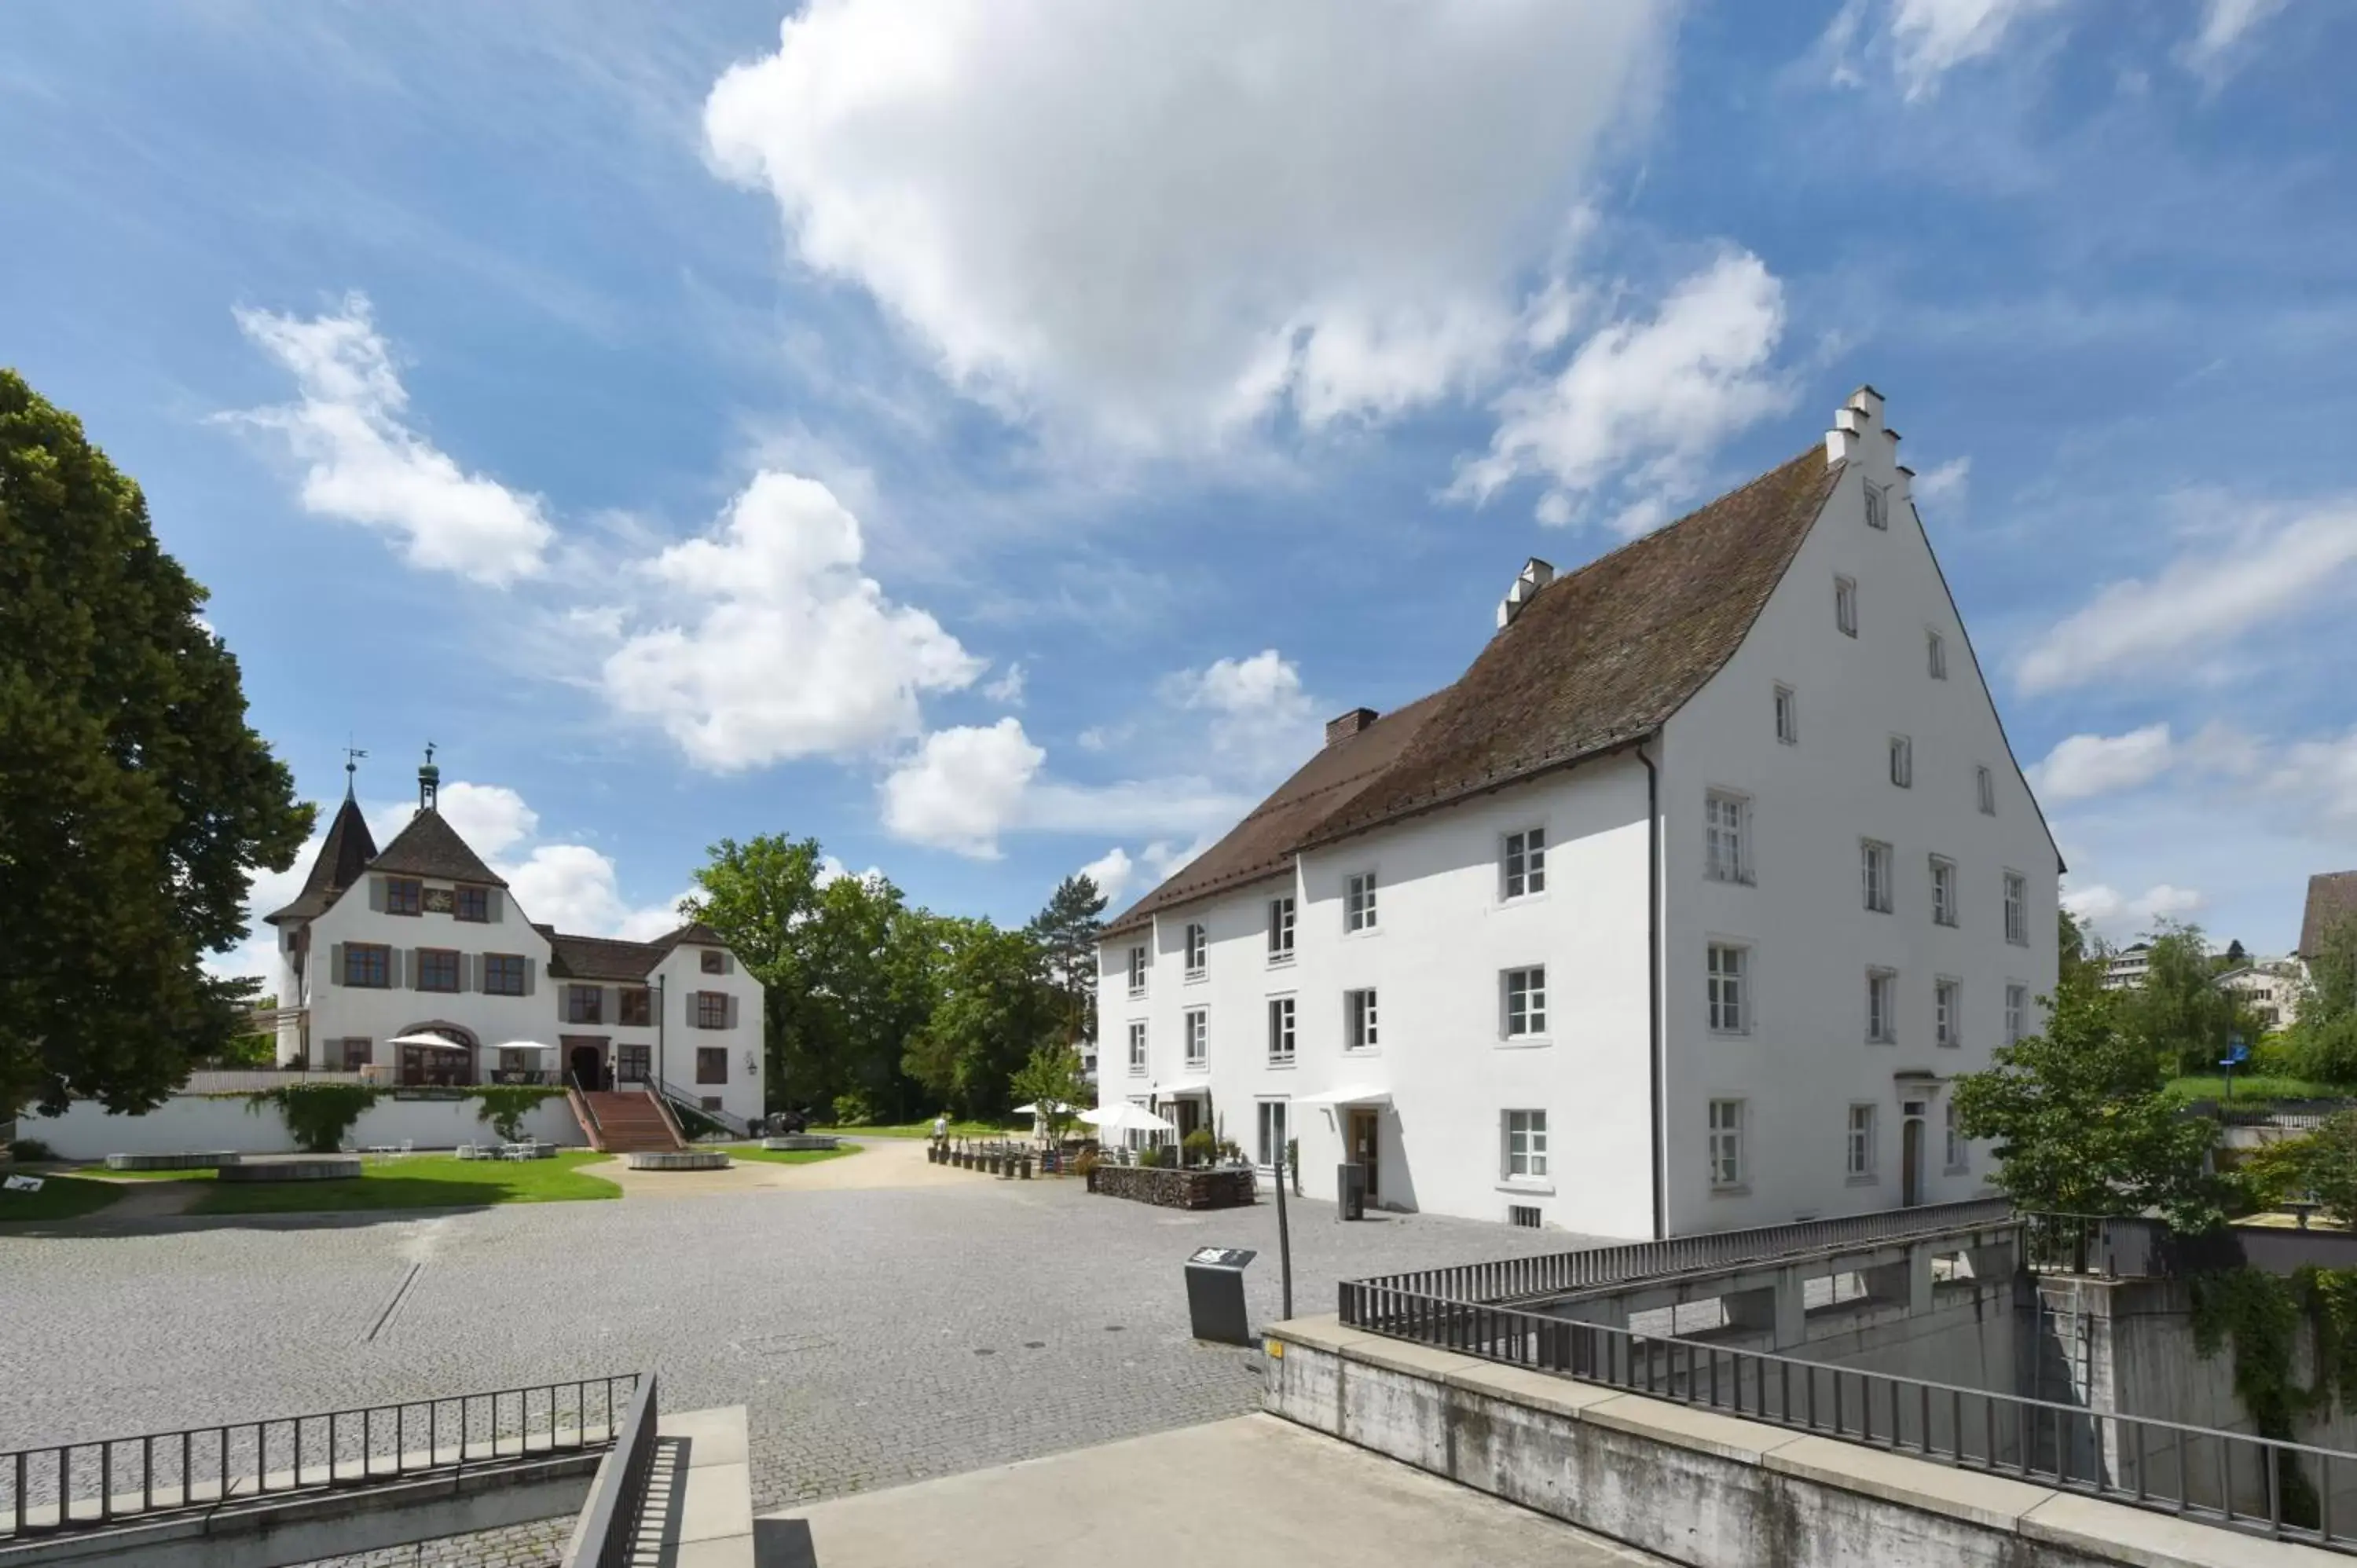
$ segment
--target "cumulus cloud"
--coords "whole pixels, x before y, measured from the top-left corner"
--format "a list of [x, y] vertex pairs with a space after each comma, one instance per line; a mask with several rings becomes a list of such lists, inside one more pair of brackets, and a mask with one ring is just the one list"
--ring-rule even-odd
[[2062, 905], [2082, 921], [2093, 926], [2115, 940], [2121, 934], [2148, 930], [2162, 919], [2182, 919], [2200, 911], [2206, 900], [2200, 891], [2162, 883], [2148, 887], [2140, 895], [2128, 895], [2102, 883], [2066, 890], [2061, 897]]
[[1920, 509], [1934, 510], [1952, 504], [1961, 510], [1964, 503], [1969, 487], [1971, 457], [1960, 456], [1916, 475], [1910, 487], [1910, 497]]
[[2136, 789], [2152, 781], [2169, 768], [2178, 755], [2169, 724], [2151, 725], [2114, 737], [2083, 733], [2064, 739], [2029, 770], [2031, 783], [2041, 799], [2050, 805]]
[[227, 416], [238, 423], [279, 433], [306, 468], [298, 497], [307, 511], [374, 528], [399, 541], [409, 564], [500, 587], [542, 571], [544, 552], [554, 535], [539, 499], [468, 472], [404, 423], [408, 399], [386, 341], [376, 330], [366, 297], [349, 295], [340, 311], [307, 319], [247, 308], [235, 313], [245, 335], [296, 378], [299, 402]]
[[977, 858], [997, 858], [997, 834], [1019, 818], [1025, 794], [1047, 754], [1029, 740], [1018, 720], [1008, 716], [989, 726], [958, 726], [927, 735], [916, 753], [888, 775], [880, 786], [884, 826], [897, 837]]
[[823, 484], [791, 475], [765, 470], [734, 500], [712, 534], [669, 546], [646, 565], [666, 599], [651, 612], [622, 611], [619, 644], [603, 660], [600, 683], [616, 710], [653, 721], [699, 766], [724, 772], [799, 757], [863, 750], [913, 736], [920, 726], [920, 693], [969, 686], [985, 667], [925, 611], [892, 602], [859, 568], [865, 550], [859, 523]]
[[1103, 855], [1083, 865], [1079, 874], [1092, 879], [1100, 893], [1107, 899], [1109, 908], [1116, 910], [1123, 907], [1136, 865], [1123, 847], [1115, 845]]
[[686, 888], [669, 901], [635, 908], [620, 893], [616, 865], [610, 857], [588, 846], [576, 843], [537, 845], [520, 862], [492, 864], [508, 883], [512, 898], [532, 919], [573, 934], [608, 936], [644, 941], [676, 929], [682, 922], [677, 905], [694, 890]]
[[1837, 85], [1855, 86], [1864, 81], [1861, 66], [1852, 51], [1870, 51], [1877, 59], [1887, 58], [1910, 101], [1932, 96], [1948, 70], [1995, 55], [2018, 25], [2032, 16], [2057, 8], [2062, 0], [1892, 0], [1885, 6], [1869, 0], [1847, 0], [1821, 39], [1821, 50], [1830, 59], [1832, 78]]
[[1231, 766], [1255, 777], [1297, 763], [1315, 747], [1320, 731], [1297, 665], [1271, 648], [1244, 659], [1222, 658], [1201, 669], [1179, 671], [1165, 679], [1161, 690], [1165, 701], [1178, 708], [1209, 714], [1208, 737], [1212, 751]]
[[2294, 742], [2285, 746], [2265, 768], [2264, 779], [2266, 789], [2306, 811], [2310, 811], [2337, 822], [2357, 822], [2357, 728], [2341, 736]]
[[982, 688], [982, 694], [992, 701], [1014, 706], [1021, 705], [1025, 693], [1027, 672], [1023, 663], [1014, 662], [1000, 676]]
[[1551, 259], [1605, 136], [1650, 104], [1676, 7], [1639, 0], [1555, 5], [1459, 0], [1371, 11], [1357, 0], [1204, 0], [1191, 6], [1106, 7], [1088, 0], [816, 0], [784, 21], [777, 52], [731, 69], [714, 85], [704, 112], [708, 155], [723, 174], [774, 198], [799, 262], [869, 293], [953, 384], [1016, 415], [1042, 414], [1143, 449], [1199, 446], [1272, 414], [1313, 425], [1383, 417], [1459, 391], [1492, 368], [1524, 332], [1522, 290]]
[[2178, 60], [2213, 91], [2222, 84], [2235, 64], [2248, 53], [2248, 37], [2255, 28], [2285, 7], [2287, 0], [2206, 0], [2201, 27], [2179, 49]]
[[2150, 576], [2113, 583], [2033, 642], [2019, 660], [2016, 675], [2024, 692], [2040, 693], [2142, 671], [2181, 678], [2187, 658], [2213, 655], [2245, 634], [2345, 591], [2357, 560], [2357, 503], [2342, 501], [2280, 520], [2266, 519], [2236, 530], [2225, 546], [2188, 548]]
[[1487, 454], [1461, 464], [1450, 494], [1480, 502], [1518, 478], [1537, 478], [1547, 483], [1537, 513], [1548, 524], [1568, 523], [1607, 507], [1615, 531], [1631, 536], [1658, 525], [1706, 486], [1708, 456], [1724, 439], [1790, 404], [1792, 390], [1770, 364], [1786, 318], [1781, 285], [1756, 255], [1732, 251], [1674, 287], [1650, 319], [1613, 321], [1588, 337], [1557, 374], [1512, 389], [1496, 404], [1500, 421]]

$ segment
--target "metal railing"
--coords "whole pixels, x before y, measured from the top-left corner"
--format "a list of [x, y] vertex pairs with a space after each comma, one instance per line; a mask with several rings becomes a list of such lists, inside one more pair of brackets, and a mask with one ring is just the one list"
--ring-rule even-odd
[[[1360, 1283], [1463, 1303], [1499, 1303], [1638, 1280], [1662, 1274], [1698, 1272], [1801, 1252], [1880, 1242], [1911, 1235], [2010, 1223], [2014, 1211], [2008, 1199], [1993, 1197], [1776, 1226], [1717, 1232], [1385, 1275]], [[1351, 1322], [1346, 1291], [1343, 1321]]]
[[611, 1443], [621, 1403], [642, 1380], [640, 1374], [624, 1375], [0, 1452], [0, 1541], [101, 1527], [188, 1509], [340, 1488], [531, 1456], [597, 1450]]
[[1894, 1452], [2289, 1541], [2357, 1552], [2357, 1523], [2334, 1517], [2333, 1487], [2357, 1477], [2357, 1454], [2083, 1408], [1562, 1318], [1508, 1306], [1448, 1300], [1370, 1281], [1340, 1285], [1343, 1320], [1371, 1331], [1483, 1359]]
[[702, 1097], [667, 1080], [658, 1085], [661, 1097], [671, 1101], [673, 1105], [717, 1123], [735, 1137], [740, 1139], [750, 1137], [750, 1125], [745, 1119], [718, 1109], [705, 1109], [701, 1102]]
[[640, 1521], [653, 1459], [659, 1421], [656, 1379], [651, 1372], [640, 1380], [612, 1447], [600, 1466], [562, 1563], [562, 1568], [627, 1568], [634, 1560]]

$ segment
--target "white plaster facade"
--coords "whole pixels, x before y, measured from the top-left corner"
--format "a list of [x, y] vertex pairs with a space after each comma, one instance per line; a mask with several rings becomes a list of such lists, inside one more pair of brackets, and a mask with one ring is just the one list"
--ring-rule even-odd
[[2267, 1033], [2287, 1029], [2296, 1023], [2306, 982], [2305, 966], [2296, 955], [2275, 961], [2263, 961], [2224, 972], [2216, 978], [2218, 986], [2237, 993]]
[[[1721, 1230], [1970, 1197], [1986, 1189], [1986, 1150], [1948, 1148], [1945, 1082], [1986, 1065], [2010, 1031], [2034, 1032], [2055, 974], [2059, 859], [1997, 718], [1909, 495], [1875, 392], [1854, 398], [1827, 445], [1846, 467], [1779, 583], [1726, 663], [1643, 742], [1299, 853], [1274, 875], [1156, 911], [1144, 930], [1112, 929], [1101, 955], [1099, 1099], [1147, 1101], [1187, 1126], [1207, 1117], [1264, 1167], [1261, 1103], [1283, 1100], [1308, 1190], [1330, 1196], [1350, 1137], [1372, 1133], [1378, 1204], [1627, 1237]], [[1739, 802], [1742, 881], [1709, 875], [1705, 811], [1714, 791]], [[1544, 966], [1547, 1025], [1530, 1037], [1506, 1037], [1506, 971]], [[1707, 968], [1713, 944], [1743, 951], [1741, 1029], [1711, 1027]], [[1501, 861], [1508, 836], [1537, 827], [1546, 835], [1545, 889], [1509, 897]], [[1741, 1144], [1732, 1181], [1713, 1160], [1713, 1102], [1738, 1104]], [[1888, 910], [1866, 908], [1863, 840], [1887, 846]], [[1348, 930], [1348, 878], [1371, 872], [1378, 892], [1372, 929]], [[1377, 1045], [1350, 1049], [1351, 992], [1376, 992]], [[1291, 1063], [1272, 1062], [1270, 1004], [1292, 997], [1296, 1036]], [[1271, 961], [1269, 903], [1296, 899], [1293, 955]], [[1869, 1039], [1869, 972], [1887, 978], [1890, 1039]], [[1545, 1175], [1513, 1175], [1531, 1163], [1526, 1112], [1544, 1113]], [[1835, 578], [1855, 584], [1856, 637], [1836, 628]], [[1779, 740], [1778, 687], [1789, 692], [1798, 733]], [[1910, 783], [1892, 783], [1893, 738], [1909, 741]], [[1200, 972], [1188, 971], [1188, 929], [1208, 933]], [[1189, 1015], [1202, 1014], [1203, 1059], [1189, 1059]], [[1932, 857], [1945, 863], [1945, 904], [1935, 918]], [[1658, 825], [1658, 927], [1647, 881]], [[1880, 487], [1882, 527], [1867, 526], [1867, 486]], [[1652, 967], [1659, 961], [1659, 1097]], [[1146, 950], [1144, 985], [1131, 986], [1132, 948]]]
[[[661, 1079], [676, 1099], [746, 1120], [764, 1114], [763, 989], [712, 931], [691, 925], [648, 944], [569, 936], [535, 925], [444, 822], [426, 834], [447, 858], [457, 844], [448, 876], [420, 870], [404, 849], [419, 819], [380, 853], [348, 851], [340, 886], [329, 859], [338, 854], [337, 832], [367, 838], [356, 807], [349, 799], [302, 897], [271, 918], [279, 930], [277, 1061], [335, 1069], [367, 1064], [391, 1082], [579, 1081], [592, 1088]], [[399, 1036], [439, 1035], [462, 1048], [440, 1052], [394, 1045]]]

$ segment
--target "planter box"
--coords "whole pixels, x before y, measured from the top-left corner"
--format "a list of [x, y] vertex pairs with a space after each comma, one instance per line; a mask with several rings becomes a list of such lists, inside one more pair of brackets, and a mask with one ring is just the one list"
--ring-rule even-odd
[[1100, 1165], [1089, 1174], [1089, 1188], [1092, 1192], [1171, 1208], [1208, 1209], [1251, 1206], [1255, 1201], [1255, 1174], [1249, 1169], [1180, 1169]]

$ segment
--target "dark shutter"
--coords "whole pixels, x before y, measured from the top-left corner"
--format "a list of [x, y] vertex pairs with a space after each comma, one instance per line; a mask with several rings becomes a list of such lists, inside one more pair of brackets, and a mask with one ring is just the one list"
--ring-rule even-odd
[[369, 907], [372, 911], [382, 913], [385, 911], [387, 905], [385, 885], [385, 879], [381, 876], [370, 876], [369, 880], [368, 896]]
[[339, 986], [345, 984], [345, 946], [341, 943], [331, 944], [328, 980], [329, 984]]

